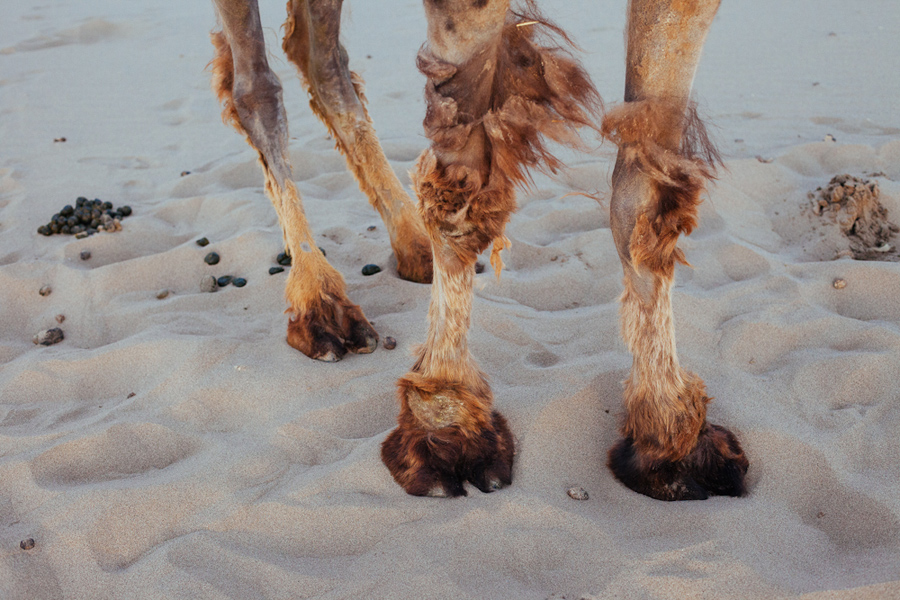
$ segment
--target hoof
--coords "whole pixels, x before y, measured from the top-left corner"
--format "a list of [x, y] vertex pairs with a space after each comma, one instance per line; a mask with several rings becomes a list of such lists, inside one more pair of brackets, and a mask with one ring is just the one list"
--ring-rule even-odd
[[656, 499], [668, 501], [685, 500], [703, 500], [712, 495], [719, 495], [739, 497], [746, 493], [744, 480], [749, 464], [736, 437], [724, 427], [707, 424], [701, 430], [696, 448], [683, 459], [677, 462], [652, 460], [642, 457], [630, 438], [621, 439], [610, 451], [608, 465], [618, 480], [634, 491]]
[[431, 246], [425, 237], [416, 237], [406, 248], [400, 249], [396, 244], [393, 248], [397, 262], [398, 274], [400, 278], [417, 283], [431, 283], [433, 276], [433, 259]]
[[382, 459], [394, 478], [409, 494], [417, 496], [454, 497], [468, 495], [463, 485], [466, 480], [484, 493], [496, 491], [511, 483], [514, 446], [512, 435], [503, 416], [494, 410], [487, 426], [476, 432], [465, 432], [457, 424], [434, 430], [401, 425], [390, 434], [382, 445]]
[[328, 362], [340, 361], [348, 352], [364, 354], [373, 352], [377, 346], [379, 337], [358, 306], [345, 302], [330, 305], [321, 310], [310, 310], [289, 319], [287, 331], [287, 343], [311, 358]]

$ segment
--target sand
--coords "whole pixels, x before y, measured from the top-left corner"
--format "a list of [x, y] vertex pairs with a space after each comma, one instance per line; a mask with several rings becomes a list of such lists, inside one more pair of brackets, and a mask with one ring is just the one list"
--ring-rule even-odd
[[[893, 0], [854, 3], [835, 0], [724, 2], [711, 33], [694, 90], [724, 154], [727, 167], [701, 207], [701, 226], [682, 244], [693, 268], [678, 267], [674, 306], [681, 361], [705, 378], [713, 401], [709, 417], [737, 432], [751, 461], [748, 496], [669, 505], [629, 492], [603, 466], [622, 416], [621, 385], [631, 360], [618, 334], [617, 298], [623, 287], [607, 211], [613, 147], [598, 144], [590, 154], [564, 154], [570, 169], [555, 180], [539, 177], [507, 229], [513, 244], [500, 282], [488, 271], [477, 276], [471, 345], [519, 442], [513, 485], [497, 493], [450, 500], [410, 498], [393, 482], [379, 458], [379, 445], [396, 422], [395, 380], [412, 365], [411, 349], [425, 338], [429, 287], [398, 280], [384, 226], [365, 201], [321, 124], [312, 116], [292, 67], [277, 50], [283, 2], [262, 6], [274, 67], [284, 83], [295, 177], [318, 241], [381, 336], [396, 337], [397, 349], [325, 364], [309, 360], [286, 345], [282, 274], [269, 276], [282, 238], [251, 149], [221, 122], [204, 67], [211, 57], [212, 6], [206, 2], [150, 4], [102, 1], [71, 4], [6, 3], [0, 31], [0, 595], [7, 599], [406, 598], [414, 599], [801, 598], [810, 600], [900, 598], [900, 263], [853, 260], [838, 225], [812, 213], [807, 194], [843, 172], [877, 182], [887, 215], [900, 221], [900, 6]], [[414, 69], [414, 55], [425, 36], [420, 1], [356, 2], [349, 2], [344, 30], [352, 66], [366, 78], [373, 117], [390, 161], [402, 179], [427, 141], [422, 134], [422, 78]], [[582, 46], [586, 65], [608, 103], [622, 97], [624, 1], [557, 0], [543, 4]], [[134, 208], [122, 231], [83, 239], [35, 234], [54, 212], [83, 195]], [[243, 276], [249, 284], [200, 294], [199, 280], [207, 274]], [[31, 343], [38, 330], [62, 327], [66, 340], [47, 348]], [[585, 502], [566, 496], [573, 485], [590, 493]], [[370, 278], [359, 273], [368, 262], [384, 269]], [[202, 261], [214, 249], [223, 259], [213, 268]]]

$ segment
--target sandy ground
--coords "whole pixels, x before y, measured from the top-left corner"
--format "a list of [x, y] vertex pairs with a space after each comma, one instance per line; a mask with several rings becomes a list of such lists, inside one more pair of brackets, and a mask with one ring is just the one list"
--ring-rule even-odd
[[[328, 365], [307, 359], [284, 343], [283, 275], [268, 275], [282, 240], [254, 155], [238, 135], [223, 126], [203, 68], [213, 54], [206, 35], [215, 21], [210, 3], [50, 2], [6, 5], [0, 33], [0, 597], [12, 599], [281, 598], [674, 598], [900, 598], [900, 263], [837, 258], [849, 245], [834, 223], [812, 214], [807, 194], [844, 172], [876, 181], [889, 214], [900, 221], [900, 5], [896, 1], [780, 0], [724, 3], [712, 31], [694, 89], [728, 164], [701, 209], [701, 227], [682, 244], [694, 268], [678, 268], [674, 304], [681, 362], [704, 377], [711, 395], [710, 419], [737, 431], [751, 461], [748, 497], [671, 505], [631, 493], [603, 466], [621, 416], [621, 384], [631, 360], [618, 335], [617, 303], [622, 278], [606, 211], [613, 149], [606, 143], [590, 154], [565, 154], [570, 171], [521, 195], [502, 279], [478, 275], [470, 343], [519, 442], [514, 484], [498, 493], [449, 501], [406, 497], [379, 460], [379, 445], [396, 421], [394, 381], [412, 365], [411, 348], [424, 340], [429, 287], [398, 280], [384, 227], [363, 198], [277, 47], [283, 2], [262, 6], [274, 67], [284, 82], [295, 177], [320, 244], [379, 333], [397, 338], [398, 347]], [[422, 148], [423, 80], [412, 65], [425, 31], [419, 0], [356, 1], [348, 6], [345, 36], [353, 67], [367, 79], [371, 110], [388, 156], [402, 179]], [[582, 44], [586, 64], [608, 103], [622, 96], [624, 2], [556, 0], [543, 5]], [[83, 195], [134, 208], [122, 231], [83, 239], [35, 234], [54, 212]], [[243, 276], [249, 284], [201, 294], [197, 283], [205, 274]], [[48, 348], [31, 343], [62, 314], [65, 341]], [[582, 503], [565, 494], [574, 485], [589, 491]], [[367, 262], [384, 267], [375, 277], [359, 274]], [[211, 249], [223, 257], [213, 268], [202, 261]]]

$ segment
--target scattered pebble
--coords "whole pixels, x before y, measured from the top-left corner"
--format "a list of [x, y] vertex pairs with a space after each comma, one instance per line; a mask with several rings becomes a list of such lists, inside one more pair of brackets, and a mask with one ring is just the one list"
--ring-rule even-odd
[[20, 544], [20, 548], [27, 551], [33, 549], [35, 546], [35, 540], [32, 538], [28, 538], [21, 541]]
[[58, 314], [55, 318], [56, 322], [60, 324], [64, 322], [66, 317], [62, 314]]
[[378, 265], [372, 264], [368, 264], [363, 267], [361, 271], [363, 276], [368, 276], [373, 275], [378, 273], [382, 270]]
[[756, 159], [760, 162], [766, 164], [772, 163], [774, 159], [772, 158], [767, 158], [757, 154]]
[[209, 265], [214, 265], [218, 264], [220, 260], [220, 256], [215, 252], [211, 252], [205, 256], [204, 261]]
[[45, 297], [51, 294], [52, 292], [52, 288], [48, 285], [47, 285], [40, 288], [39, 293], [40, 295]]
[[831, 134], [826, 134], [824, 137], [823, 141], [828, 142], [835, 142], [837, 141], [835, 137]]
[[378, 228], [374, 225], [372, 225], [367, 227], [367, 231], [371, 232], [376, 230]]
[[286, 271], [283, 267], [279, 266], [275, 267], [271, 267], [268, 271], [270, 275], [272, 275]]
[[201, 292], [215, 292], [218, 287], [216, 278], [212, 275], [208, 275], [203, 277], [200, 282], [200, 288]]
[[842, 289], [846, 287], [846, 282], [844, 279], [838, 278], [833, 281], [833, 287], [836, 289]]
[[82, 261], [86, 261], [90, 259], [92, 255], [90, 251], [89, 250], [85, 250], [80, 252], [80, 258]]
[[324, 249], [320, 247], [318, 247], [318, 249], [322, 254], [323, 256], [327, 256], [327, 255]]
[[166, 289], [162, 289], [164, 290], [160, 290], [156, 295], [156, 298], [160, 300], [164, 299], [170, 295], [170, 290]]
[[201, 247], [203, 247], [207, 246], [210, 242], [209, 241], [206, 237], [199, 238], [201, 239], [196, 240], [196, 244]]
[[59, 328], [52, 328], [41, 331], [33, 337], [33, 343], [36, 344], [47, 346], [53, 345], [64, 340], [64, 332]]
[[480, 274], [484, 272], [485, 268], [484, 262], [478, 261], [475, 264], [475, 272], [476, 274]]
[[243, 287], [247, 284], [247, 280], [245, 278], [237, 277], [232, 280], [232, 284], [236, 287], [239, 287], [237, 288]]
[[67, 138], [65, 137], [59, 137], [52, 140], [56, 143], [63, 143], [67, 141]]
[[396, 348], [397, 342], [395, 338], [389, 336], [384, 338], [382, 345], [384, 349], [389, 350]]
[[287, 252], [282, 252], [277, 255], [276, 261], [279, 265], [284, 266], [291, 266], [292, 262], [291, 256]]
[[127, 396], [128, 399], [132, 398], [136, 396], [136, 393], [134, 392], [130, 392]]
[[584, 488], [579, 487], [574, 487], [567, 490], [567, 495], [574, 500], [583, 501], [590, 499], [588, 493]]
[[217, 285], [220, 287], [225, 287], [234, 281], [234, 277], [230, 275], [226, 275], [218, 278], [217, 281]]
[[186, 171], [188, 170], [181, 172], [181, 177], [183, 177], [191, 174], [191, 171]]

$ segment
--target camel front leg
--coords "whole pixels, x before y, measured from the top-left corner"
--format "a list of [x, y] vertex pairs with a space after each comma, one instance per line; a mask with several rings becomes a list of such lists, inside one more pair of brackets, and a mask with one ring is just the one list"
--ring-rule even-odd
[[289, 0], [287, 6], [288, 15], [283, 43], [284, 52], [297, 68], [310, 97], [310, 105], [317, 116], [325, 123], [360, 187], [385, 223], [398, 264], [398, 275], [407, 280], [426, 283], [432, 280], [432, 261], [430, 245], [422, 222], [413, 203], [386, 159], [365, 105], [362, 78], [349, 70], [347, 53], [339, 41], [342, 0]]
[[288, 343], [311, 358], [327, 361], [339, 360], [348, 352], [371, 353], [377, 344], [378, 336], [359, 308], [347, 298], [343, 278], [327, 261], [317, 246], [304, 214], [300, 196], [293, 182], [288, 157], [288, 139], [287, 120], [282, 101], [282, 88], [277, 76], [269, 69], [256, 0], [216, 0], [216, 9], [223, 30], [211, 35], [216, 54], [212, 62], [212, 86], [223, 106], [223, 119], [245, 135], [249, 144], [258, 152], [265, 179], [265, 190], [276, 209], [283, 232], [285, 244], [293, 260], [286, 286], [286, 296], [289, 303]]
[[748, 463], [735, 436], [725, 428], [706, 423], [706, 406], [709, 401], [702, 379], [681, 367], [676, 352], [671, 296], [675, 261], [686, 262], [676, 244], [680, 233], [689, 234], [696, 224], [696, 211], [707, 180], [713, 176], [718, 158], [690, 104], [690, 91], [705, 38], [720, 0], [631, 0], [629, 10], [625, 103], [604, 118], [603, 133], [620, 146], [612, 181], [611, 222], [625, 275], [621, 311], [623, 337], [634, 357], [631, 373], [625, 384], [626, 419], [622, 431], [623, 439], [609, 451], [609, 465], [616, 477], [632, 490], [662, 500], [706, 499], [709, 495], [742, 496]]
[[511, 483], [515, 442], [504, 417], [494, 410], [491, 388], [469, 352], [467, 338], [472, 304], [474, 267], [477, 255], [493, 243], [492, 263], [500, 273], [499, 251], [508, 243], [503, 231], [515, 206], [514, 186], [523, 182], [528, 168], [554, 169], [559, 163], [545, 150], [540, 136], [572, 142], [575, 128], [586, 123], [599, 98], [581, 68], [555, 46], [545, 49], [535, 41], [540, 19], [520, 18], [509, 11], [508, 0], [425, 0], [429, 40], [416, 61], [427, 78], [425, 130], [433, 145], [420, 156], [412, 176], [433, 251], [434, 269], [428, 337], [411, 372], [399, 380], [399, 427], [385, 439], [381, 455], [395, 480], [411, 495], [464, 496], [466, 480], [485, 493]]

